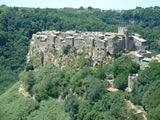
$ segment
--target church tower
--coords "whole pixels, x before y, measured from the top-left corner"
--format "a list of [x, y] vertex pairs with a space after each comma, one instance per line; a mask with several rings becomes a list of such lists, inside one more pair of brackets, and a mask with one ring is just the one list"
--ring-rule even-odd
[[118, 33], [124, 35], [125, 45], [125, 49], [128, 50], [128, 43], [129, 45], [128, 41], [129, 43], [128, 38], [128, 28], [126, 27], [119, 27], [118, 29]]

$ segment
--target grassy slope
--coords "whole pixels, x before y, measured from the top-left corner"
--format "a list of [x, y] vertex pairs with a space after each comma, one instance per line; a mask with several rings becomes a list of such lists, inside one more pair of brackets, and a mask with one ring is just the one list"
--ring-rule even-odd
[[55, 100], [50, 98], [49, 100], [41, 102], [42, 103], [35, 102], [30, 98], [26, 98], [21, 95], [18, 93], [18, 89], [19, 83], [16, 83], [15, 85], [3, 94], [0, 97], [0, 120], [27, 120], [25, 119], [30, 120], [68, 120], [70, 119], [68, 114], [64, 112], [64, 103], [62, 102], [58, 102]]

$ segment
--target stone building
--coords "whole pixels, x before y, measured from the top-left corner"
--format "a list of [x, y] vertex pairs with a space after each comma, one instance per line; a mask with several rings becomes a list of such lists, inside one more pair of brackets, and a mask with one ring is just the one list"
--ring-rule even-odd
[[134, 43], [136, 48], [136, 50], [144, 50], [148, 48], [147, 41], [137, 36], [133, 36]]
[[[90, 56], [95, 60], [100, 61], [106, 60], [108, 56], [109, 57], [113, 57], [125, 50], [126, 52], [134, 50], [135, 51], [144, 51], [147, 49], [147, 45], [146, 40], [142, 39], [139, 35], [135, 34], [130, 34], [128, 33], [128, 29], [125, 27], [119, 27], [118, 29], [118, 33], [102, 32], [90, 32], [70, 31], [63, 32], [57, 31], [48, 31], [36, 32], [38, 33], [32, 35], [32, 36], [31, 46], [27, 57], [28, 62], [32, 55], [34, 56], [35, 52], [34, 51], [36, 50], [46, 55], [47, 51], [54, 49], [60, 52], [62, 52], [63, 48], [64, 47], [68, 45], [75, 48], [78, 52], [80, 52], [87, 51]], [[136, 56], [143, 56], [143, 58], [147, 57], [151, 57], [149, 53], [142, 52], [135, 55]], [[140, 61], [141, 58], [138, 57], [134, 59], [139, 59], [136, 61]]]
[[133, 87], [134, 81], [137, 80], [138, 74], [129, 74], [128, 79], [128, 92], [131, 92]]

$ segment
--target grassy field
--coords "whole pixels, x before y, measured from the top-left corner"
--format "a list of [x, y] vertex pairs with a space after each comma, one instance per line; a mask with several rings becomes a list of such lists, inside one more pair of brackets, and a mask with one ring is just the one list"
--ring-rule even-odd
[[15, 85], [3, 94], [0, 97], [0, 120], [69, 120], [70, 118], [68, 114], [64, 110], [64, 105], [63, 101], [58, 102], [58, 101], [51, 98], [48, 99], [48, 100], [40, 102], [40, 103], [33, 101], [34, 100], [30, 98], [26, 98], [20, 94], [18, 92], [19, 83], [16, 83]]

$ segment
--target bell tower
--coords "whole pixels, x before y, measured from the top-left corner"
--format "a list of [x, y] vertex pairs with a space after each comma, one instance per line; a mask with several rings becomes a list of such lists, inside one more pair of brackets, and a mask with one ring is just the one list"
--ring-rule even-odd
[[118, 29], [118, 33], [123, 35], [124, 36], [125, 44], [125, 49], [128, 50], [128, 43], [129, 45], [128, 40], [128, 28], [126, 27], [119, 27]]

